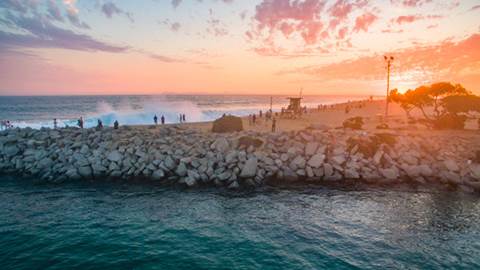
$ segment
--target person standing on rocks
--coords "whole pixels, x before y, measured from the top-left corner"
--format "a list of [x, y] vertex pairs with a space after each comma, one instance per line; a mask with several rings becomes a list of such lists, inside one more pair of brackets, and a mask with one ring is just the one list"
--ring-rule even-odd
[[158, 125], [158, 119], [157, 115], [154, 115], [154, 119], [153, 117], [154, 123], [156, 125]]
[[118, 129], [119, 127], [119, 122], [116, 120], [115, 119], [114, 125], [114, 129]]
[[253, 114], [252, 118], [252, 122], [254, 126], [256, 123], [256, 114]]
[[161, 124], [164, 125], [165, 123], [165, 118], [163, 114], [161, 117]]
[[53, 122], [54, 129], [57, 129], [57, 119], [55, 118], [54, 117]]
[[186, 122], [186, 115], [184, 114], [183, 113], [182, 118], [183, 122]]
[[83, 117], [80, 117], [78, 121], [78, 124], [79, 128], [83, 129], [84, 125], [84, 122]]
[[97, 125], [97, 129], [102, 129], [103, 127], [103, 123], [100, 118], [99, 120], [98, 118]]
[[179, 116], [180, 123], [182, 123], [182, 120], [183, 118], [181, 113]]
[[276, 120], [277, 122], [276, 118], [273, 118], [272, 123], [272, 132], [275, 132], [276, 130]]

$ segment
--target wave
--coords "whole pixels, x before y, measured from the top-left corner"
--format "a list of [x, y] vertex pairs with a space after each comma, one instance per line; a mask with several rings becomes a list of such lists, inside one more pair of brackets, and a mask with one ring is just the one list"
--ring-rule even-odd
[[[153, 118], [156, 114], [159, 118], [163, 115], [167, 123], [178, 123], [180, 114], [185, 114], [187, 122], [202, 122], [215, 120], [224, 114], [228, 114], [240, 116], [245, 116], [270, 109], [271, 104], [265, 100], [246, 99], [240, 100], [212, 100], [207, 102], [193, 97], [189, 100], [169, 100], [165, 97], [161, 96], [156, 96], [138, 100], [123, 99], [119, 102], [111, 102], [103, 100], [97, 101], [93, 105], [95, 109], [91, 112], [82, 113], [78, 112], [79, 117], [83, 114], [84, 122], [84, 126], [88, 128], [96, 126], [99, 118], [105, 126], [112, 126], [115, 120], [119, 121], [120, 125], [144, 125], [153, 124]], [[38, 120], [34, 121], [13, 121], [14, 127], [29, 127], [38, 129], [44, 127], [53, 128], [53, 120]], [[348, 101], [348, 98], [333, 98], [335, 99], [311, 100], [305, 100], [304, 105], [310, 108], [314, 108], [319, 104], [330, 104]], [[76, 126], [78, 118], [71, 115], [57, 118], [58, 127]], [[279, 111], [287, 105], [287, 98], [275, 99], [272, 107], [273, 111]]]

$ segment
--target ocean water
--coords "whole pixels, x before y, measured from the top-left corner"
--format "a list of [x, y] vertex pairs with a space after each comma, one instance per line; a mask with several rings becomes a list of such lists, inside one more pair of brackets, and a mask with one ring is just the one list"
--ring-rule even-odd
[[76, 183], [60, 185], [35, 184], [31, 181], [2, 176], [0, 180], [0, 269], [480, 269], [480, 199], [476, 196], [453, 192], [365, 189], [347, 189], [328, 187], [274, 188], [267, 187], [259, 191], [232, 192], [213, 189], [182, 190], [145, 183]]
[[[21, 127], [29, 126], [34, 128], [47, 127], [53, 127], [53, 119], [57, 117], [58, 127], [75, 126], [80, 116], [84, 118], [86, 127], [96, 126], [98, 118], [102, 120], [105, 125], [111, 126], [116, 119], [121, 125], [152, 124], [154, 115], [160, 116], [164, 115], [167, 123], [178, 123], [179, 114], [186, 114], [186, 120], [190, 122], [210, 121], [219, 117], [225, 113], [242, 116], [270, 109], [270, 96], [214, 95], [180, 95], [140, 96], [135, 96], [0, 96], [0, 120], [10, 120], [14, 126]], [[309, 107], [316, 107], [320, 104], [330, 104], [352, 100], [366, 99], [366, 96], [305, 96], [302, 103]], [[272, 109], [278, 111], [288, 103], [287, 96], [272, 96]]]

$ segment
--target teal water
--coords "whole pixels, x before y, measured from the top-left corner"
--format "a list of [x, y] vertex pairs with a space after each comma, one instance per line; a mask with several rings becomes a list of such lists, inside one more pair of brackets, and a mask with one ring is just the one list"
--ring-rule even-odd
[[436, 269], [440, 268], [459, 269], [478, 269], [480, 265], [480, 200], [478, 196], [439, 191], [429, 192], [397, 190], [391, 191], [376, 189], [353, 190], [319, 187], [289, 188], [268, 188], [253, 192], [231, 192], [212, 189], [186, 190], [143, 183], [88, 183], [53, 186], [0, 176], [0, 269], [321, 269], [325, 268], [346, 269]]

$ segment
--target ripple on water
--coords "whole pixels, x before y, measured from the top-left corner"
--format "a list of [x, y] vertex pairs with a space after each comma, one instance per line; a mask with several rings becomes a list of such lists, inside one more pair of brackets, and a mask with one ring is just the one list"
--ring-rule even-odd
[[106, 268], [129, 269], [133, 268], [222, 269], [238, 268], [243, 269], [316, 269], [328, 267], [341, 269], [370, 268], [480, 268], [480, 200], [476, 196], [456, 193], [371, 190], [342, 190], [330, 188], [279, 189], [267, 188], [259, 192], [235, 193], [210, 189], [187, 191], [144, 184], [132, 185], [118, 183], [102, 184], [75, 184], [59, 186], [40, 185], [5, 177], [0, 178], [0, 259], [3, 269], [62, 269], [66, 268], [99, 269]]

